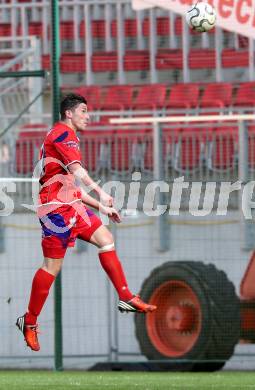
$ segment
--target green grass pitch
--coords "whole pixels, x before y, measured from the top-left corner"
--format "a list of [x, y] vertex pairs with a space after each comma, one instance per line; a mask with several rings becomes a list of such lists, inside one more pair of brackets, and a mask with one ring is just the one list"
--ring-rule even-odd
[[57, 389], [61, 390], [72, 389], [97, 390], [184, 390], [192, 389], [197, 390], [217, 389], [218, 390], [224, 389], [228, 390], [235, 389], [239, 390], [246, 389], [255, 389], [255, 373], [251, 372], [227, 372], [205, 373], [170, 373], [108, 372], [95, 372], [67, 371], [63, 372], [37, 371], [0, 371], [0, 389], [3, 390], [47, 390]]

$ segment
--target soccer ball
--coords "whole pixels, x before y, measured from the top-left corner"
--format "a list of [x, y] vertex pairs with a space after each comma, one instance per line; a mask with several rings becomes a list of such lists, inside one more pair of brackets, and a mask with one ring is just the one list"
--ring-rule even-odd
[[209, 4], [202, 2], [198, 2], [189, 9], [186, 14], [186, 20], [190, 27], [194, 30], [198, 32], [205, 32], [210, 30], [215, 26], [216, 20], [216, 13], [213, 7]]

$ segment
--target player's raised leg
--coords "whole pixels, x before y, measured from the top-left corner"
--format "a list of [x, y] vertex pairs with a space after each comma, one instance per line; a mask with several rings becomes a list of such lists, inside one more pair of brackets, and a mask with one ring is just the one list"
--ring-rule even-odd
[[144, 313], [154, 311], [156, 308], [156, 306], [148, 304], [142, 301], [138, 295], [133, 295], [129, 289], [128, 285], [121, 263], [115, 250], [114, 241], [113, 237], [109, 230], [104, 226], [102, 225], [94, 232], [89, 241], [99, 248], [99, 258], [102, 266], [106, 272], [108, 276], [112, 282], [119, 296], [118, 308], [120, 312], [139, 312]]
[[61, 268], [64, 259], [57, 259], [45, 258], [42, 266], [35, 274], [33, 279], [29, 303], [27, 311], [24, 315], [18, 318], [16, 324], [19, 329], [23, 334], [28, 347], [35, 351], [40, 351], [40, 345], [38, 339], [38, 328], [37, 319], [45, 303], [49, 293], [50, 288], [54, 281]]

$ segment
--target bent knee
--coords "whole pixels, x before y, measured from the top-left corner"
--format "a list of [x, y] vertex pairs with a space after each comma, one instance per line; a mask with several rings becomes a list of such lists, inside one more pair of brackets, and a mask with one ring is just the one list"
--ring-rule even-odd
[[60, 271], [62, 267], [63, 261], [63, 259], [53, 259], [45, 258], [43, 263], [42, 268], [43, 269], [49, 273], [55, 276], [57, 276]]
[[115, 250], [115, 246], [114, 242], [107, 244], [99, 247], [98, 250], [99, 253], [107, 252]]

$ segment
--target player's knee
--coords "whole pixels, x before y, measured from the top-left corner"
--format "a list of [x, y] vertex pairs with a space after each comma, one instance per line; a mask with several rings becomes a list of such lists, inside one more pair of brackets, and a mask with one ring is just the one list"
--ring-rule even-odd
[[45, 258], [44, 263], [42, 268], [47, 272], [55, 276], [57, 276], [60, 271], [62, 267], [63, 259], [46, 259]]
[[43, 266], [42, 269], [43, 269], [50, 274], [56, 277], [60, 271], [61, 269], [61, 267], [47, 267]]
[[112, 243], [107, 244], [102, 246], [98, 248], [98, 252], [100, 253], [112, 251], [115, 249], [115, 245], [113, 241]]
[[97, 246], [100, 252], [114, 250], [114, 238], [112, 234], [106, 227], [102, 226], [103, 227], [99, 228], [95, 235], [93, 236], [91, 242]]
[[107, 231], [107, 234], [100, 240], [100, 244], [98, 246], [99, 253], [101, 253], [111, 251], [115, 249], [114, 239], [112, 234], [110, 233], [112, 232]]

